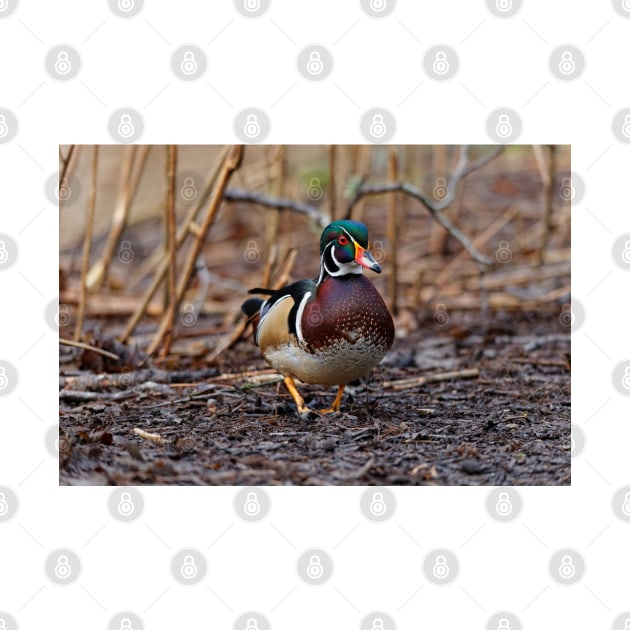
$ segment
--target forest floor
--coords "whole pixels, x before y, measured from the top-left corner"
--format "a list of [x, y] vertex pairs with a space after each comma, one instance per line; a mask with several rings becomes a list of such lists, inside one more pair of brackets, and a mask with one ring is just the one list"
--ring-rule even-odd
[[[262, 358], [250, 335], [222, 353], [216, 367], [191, 362], [164, 369], [145, 365], [136, 371], [117, 374], [86, 368], [86, 355], [63, 347], [60, 371], [60, 485], [570, 485], [570, 333], [557, 316], [535, 312], [502, 312], [484, 318], [477, 312], [450, 313], [450, 323], [428, 321], [398, 340], [371, 377], [347, 386], [340, 415], [298, 419], [292, 399]], [[336, 389], [302, 384], [299, 389], [312, 409], [329, 407]]]

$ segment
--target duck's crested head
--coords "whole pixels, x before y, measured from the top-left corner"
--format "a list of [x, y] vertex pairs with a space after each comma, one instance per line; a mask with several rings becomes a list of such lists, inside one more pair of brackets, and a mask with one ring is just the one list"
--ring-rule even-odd
[[[350, 220], [340, 220], [329, 224], [322, 233], [320, 243], [320, 253], [329, 275], [342, 275], [356, 273], [360, 273], [362, 266], [380, 274], [381, 267], [374, 259], [368, 250], [369, 244], [367, 227], [361, 222]], [[329, 259], [330, 265], [326, 265], [326, 259]], [[337, 272], [342, 269], [342, 273]]]
[[[368, 249], [368, 231], [366, 226], [362, 222], [351, 220], [339, 220], [328, 225], [322, 232], [320, 243], [320, 254], [323, 253], [324, 249], [329, 242], [344, 236], [348, 242], [355, 242], [365, 249]], [[341, 242], [344, 243], [343, 237]]]

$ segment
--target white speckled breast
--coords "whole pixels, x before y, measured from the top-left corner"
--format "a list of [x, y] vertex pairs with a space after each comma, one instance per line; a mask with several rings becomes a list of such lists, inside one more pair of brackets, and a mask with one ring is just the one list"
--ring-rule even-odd
[[380, 362], [387, 350], [368, 343], [359, 342], [353, 343], [343, 340], [332, 346], [315, 352], [309, 352], [298, 345], [286, 344], [274, 347], [268, 347], [264, 353], [265, 359], [276, 369], [284, 375], [293, 376], [306, 383], [329, 385], [339, 385], [348, 383], [365, 375]]

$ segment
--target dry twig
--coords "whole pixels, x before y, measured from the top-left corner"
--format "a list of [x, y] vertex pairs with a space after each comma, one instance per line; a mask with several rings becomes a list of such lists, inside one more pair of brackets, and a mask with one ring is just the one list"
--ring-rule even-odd
[[544, 220], [544, 229], [541, 242], [540, 247], [537, 251], [538, 257], [538, 264], [542, 265], [544, 261], [544, 255], [551, 235], [552, 227], [554, 187], [554, 183], [556, 170], [556, 149], [554, 145], [549, 145], [549, 156], [548, 163], [545, 163], [545, 159], [541, 145], [535, 145], [533, 150], [542, 180], [543, 186]]
[[[151, 284], [144, 295], [141, 304], [130, 318], [123, 333], [118, 340], [125, 342], [133, 332], [135, 328], [147, 310], [152, 299], [155, 293], [162, 282], [168, 269], [169, 260], [165, 252], [162, 252], [162, 258], [155, 260], [159, 265]], [[185, 240], [188, 235], [197, 231], [193, 229], [194, 220], [198, 213], [206, 202], [214, 185], [229, 150], [228, 146], [222, 153], [220, 158], [213, 167], [205, 190], [196, 206], [192, 208], [185, 218], [183, 223], [177, 233], [177, 246], [179, 247]]]
[[[235, 145], [227, 155], [223, 163], [205, 215], [199, 227], [199, 232], [195, 237], [180, 275], [180, 279], [176, 289], [176, 294], [173, 304], [173, 308], [178, 308], [193, 273], [196, 261], [207, 234], [214, 220], [223, 200], [225, 188], [232, 174], [240, 165], [243, 154], [243, 145]], [[164, 336], [169, 329], [170, 324], [167, 318], [163, 318], [155, 337], [147, 352], [151, 356], [162, 342]]]
[[385, 381], [382, 385], [383, 388], [391, 388], [395, 390], [400, 390], [407, 389], [423, 385], [429, 383], [451, 380], [477, 378], [480, 372], [475, 368], [427, 375], [391, 381]]
[[166, 241], [165, 246], [168, 253], [168, 282], [167, 286], [168, 304], [165, 315], [167, 330], [162, 349], [162, 358], [167, 354], [170, 348], [177, 304], [176, 295], [176, 231], [175, 208], [175, 193], [177, 162], [177, 147], [170, 144], [167, 148], [167, 198], [165, 208]]
[[[59, 157], [63, 167], [60, 169], [59, 180], [60, 184], [65, 181], [70, 174], [72, 169], [76, 163], [76, 160], [78, 156], [80, 147], [76, 145], [70, 145], [66, 157], [64, 158], [61, 152], [61, 147], [59, 147]], [[60, 206], [62, 201], [60, 198]]]
[[276, 198], [255, 192], [236, 189], [227, 189], [224, 194], [224, 199], [227, 201], [254, 203], [266, 207], [281, 209], [287, 209], [307, 215], [322, 229], [330, 223], [330, 218], [327, 213], [311, 205], [295, 200], [283, 198]]
[[138, 147], [132, 144], [128, 149], [121, 166], [119, 194], [112, 218], [111, 231], [105, 244], [101, 258], [93, 265], [88, 274], [87, 283], [89, 289], [99, 288], [105, 280], [116, 247], [125, 228], [132, 202], [135, 196], [140, 178], [143, 172], [150, 146], [141, 146], [140, 157], [133, 165]]
[[115, 354], [89, 344], [75, 340], [60, 338], [58, 342], [62, 345], [88, 350], [115, 360], [119, 360], [121, 358]]
[[133, 431], [136, 435], [143, 439], [155, 444], [162, 445], [171, 443], [172, 441], [156, 433], [150, 433], [139, 428], [134, 428]]
[[[390, 271], [387, 286], [390, 308], [394, 316], [398, 315], [398, 218], [397, 213], [398, 195], [394, 193], [389, 196], [388, 203], [388, 219], [387, 232], [392, 259], [391, 258]], [[388, 174], [390, 181], [397, 181], [399, 173], [396, 147], [392, 146], [389, 149]]]
[[90, 188], [90, 194], [83, 247], [83, 252], [81, 274], [81, 287], [75, 327], [73, 338], [75, 342], [79, 340], [81, 335], [88, 291], [87, 278], [89, 267], [89, 262], [96, 202], [98, 158], [99, 145], [94, 145], [93, 149], [92, 170]]
[[472, 162], [468, 160], [468, 146], [461, 146], [459, 162], [446, 185], [446, 194], [442, 200], [435, 201], [418, 188], [407, 182], [391, 182], [383, 184], [363, 185], [358, 188], [348, 207], [347, 215], [350, 215], [353, 206], [358, 200], [367, 195], [374, 195], [395, 192], [401, 192], [421, 202], [434, 219], [455, 238], [459, 241], [469, 254], [478, 264], [489, 266], [493, 264], [492, 260], [484, 256], [476, 250], [468, 237], [443, 215], [442, 211], [449, 207], [455, 198], [458, 185], [464, 177], [484, 166], [497, 156], [502, 151], [502, 147], [498, 147]]

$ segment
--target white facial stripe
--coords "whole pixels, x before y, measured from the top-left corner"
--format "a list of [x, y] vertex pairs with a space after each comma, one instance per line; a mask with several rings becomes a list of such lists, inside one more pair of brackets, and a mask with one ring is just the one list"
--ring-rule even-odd
[[[348, 263], [343, 263], [339, 262], [335, 255], [334, 250], [335, 241], [330, 241], [326, 246], [321, 256], [320, 265], [320, 272], [317, 283], [318, 285], [323, 281], [325, 273], [332, 277], [338, 277], [351, 274], [358, 275], [363, 274], [363, 267], [354, 261], [354, 260]], [[330, 247], [330, 255], [334, 263], [338, 268], [337, 272], [326, 267], [326, 252]], [[343, 232], [352, 240], [356, 247], [360, 247], [348, 232], [342, 227]]]
[[338, 261], [335, 255], [334, 246], [331, 249], [331, 256], [333, 260], [339, 269], [337, 272], [332, 272], [327, 269], [326, 271], [332, 276], [340, 276], [350, 274], [362, 274], [362, 267], [354, 261], [347, 263], [342, 263]]
[[347, 230], [342, 226], [341, 228], [345, 233], [354, 245], [356, 249], [357, 248], [365, 249], [357, 242]]
[[305, 293], [299, 305], [296, 316], [296, 333], [299, 341], [304, 342], [302, 330], [302, 318], [303, 314], [306, 304], [310, 297], [312, 293], [310, 291]]

